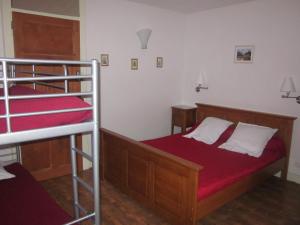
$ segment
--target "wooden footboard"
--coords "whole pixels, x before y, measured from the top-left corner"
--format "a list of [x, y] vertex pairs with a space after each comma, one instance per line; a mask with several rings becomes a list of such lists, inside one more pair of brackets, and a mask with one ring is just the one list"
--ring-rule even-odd
[[102, 147], [102, 158], [101, 165], [104, 178], [127, 194], [133, 197], [146, 206], [151, 208], [173, 224], [181, 224], [190, 225], [195, 224], [196, 220], [197, 196], [198, 178], [198, 174], [202, 167], [194, 163], [182, 159], [170, 154], [161, 151], [155, 148], [136, 141], [104, 129], [103, 128], [101, 133]]

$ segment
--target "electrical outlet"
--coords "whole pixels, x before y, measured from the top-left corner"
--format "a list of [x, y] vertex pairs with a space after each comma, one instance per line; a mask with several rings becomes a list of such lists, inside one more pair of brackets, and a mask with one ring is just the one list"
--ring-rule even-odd
[[300, 162], [295, 162], [294, 164], [296, 168], [300, 168]]

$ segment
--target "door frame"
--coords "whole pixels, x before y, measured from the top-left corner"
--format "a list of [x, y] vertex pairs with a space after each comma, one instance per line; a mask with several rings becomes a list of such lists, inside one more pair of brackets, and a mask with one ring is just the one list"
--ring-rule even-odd
[[[14, 44], [12, 28], [11, 26], [12, 22], [12, 12], [18, 12], [37, 15], [44, 16], [66, 19], [75, 20], [79, 21], [80, 31], [80, 59], [86, 59], [87, 55], [85, 35], [86, 31], [86, 9], [85, 0], [79, 0], [79, 8], [80, 16], [78, 17], [60, 15], [48, 13], [32, 11], [30, 10], [25, 10], [13, 8], [11, 6], [11, 0], [0, 0], [0, 3], [2, 3], [2, 11], [3, 35], [3, 39], [4, 57], [8, 57], [13, 58], [15, 57], [14, 52]], [[91, 154], [91, 146], [90, 135], [82, 135], [82, 149], [87, 153]], [[91, 167], [91, 163], [84, 158], [83, 159], [83, 169], [87, 169]], [[83, 85], [81, 85], [83, 92], [86, 87]]]

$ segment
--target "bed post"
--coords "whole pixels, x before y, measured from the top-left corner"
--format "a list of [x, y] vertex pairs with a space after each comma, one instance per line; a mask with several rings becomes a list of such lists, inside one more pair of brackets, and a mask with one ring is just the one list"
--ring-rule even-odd
[[281, 171], [281, 179], [284, 181], [286, 181], [288, 176], [289, 160], [290, 158], [291, 147], [292, 139], [292, 135], [294, 120], [298, 119], [294, 117], [290, 117], [285, 123], [286, 129], [283, 134], [282, 138], [285, 144], [286, 153], [286, 157], [284, 165], [284, 167]]
[[93, 93], [93, 118], [94, 124], [92, 137], [93, 141], [92, 140], [93, 158], [93, 172], [94, 194], [94, 203], [95, 219], [95, 223], [96, 225], [100, 225], [101, 224], [100, 217], [101, 219], [100, 206], [100, 181], [99, 176], [100, 174], [99, 169], [100, 159], [99, 154], [100, 156], [99, 145], [100, 140], [99, 133], [99, 127], [100, 107], [99, 100], [98, 102], [100, 92], [98, 91], [99, 89], [100, 84], [99, 83], [100, 79], [98, 78], [99, 72], [99, 65], [96, 59], [92, 59], [92, 69], [93, 81], [92, 85], [93, 85], [92, 89]]

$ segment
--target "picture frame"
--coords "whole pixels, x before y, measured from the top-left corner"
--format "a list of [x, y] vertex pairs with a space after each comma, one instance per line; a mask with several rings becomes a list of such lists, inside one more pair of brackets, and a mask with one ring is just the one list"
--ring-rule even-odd
[[109, 66], [109, 54], [101, 54], [100, 61], [101, 66]]
[[252, 45], [237, 45], [235, 46], [234, 61], [236, 63], [251, 63], [253, 62], [254, 50], [254, 46]]
[[156, 67], [159, 68], [163, 68], [163, 57], [157, 57], [156, 62]]
[[138, 70], [138, 59], [136, 58], [132, 58], [131, 61], [131, 70]]

